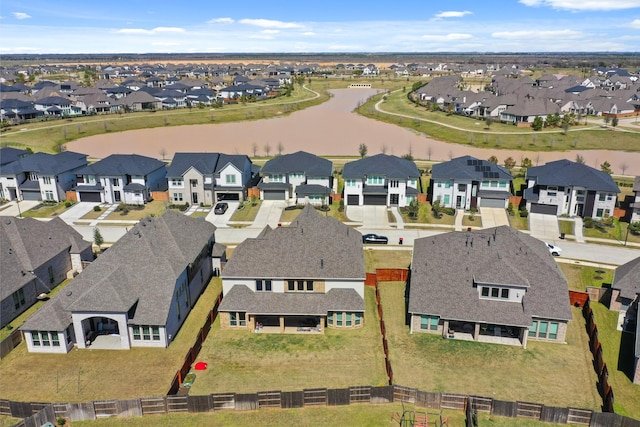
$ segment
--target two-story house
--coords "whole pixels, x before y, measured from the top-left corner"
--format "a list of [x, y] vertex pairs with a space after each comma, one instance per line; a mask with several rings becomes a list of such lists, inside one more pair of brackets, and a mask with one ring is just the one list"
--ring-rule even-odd
[[396, 156], [384, 154], [378, 154], [373, 156], [346, 163], [343, 170], [345, 206], [379, 205], [404, 207], [409, 205], [419, 195], [420, 173], [414, 162]]
[[640, 222], [640, 176], [636, 176], [633, 187], [634, 196], [633, 197], [633, 202], [629, 205], [630, 209], [632, 209], [630, 217], [630, 222]]
[[87, 202], [97, 202], [113, 204], [123, 203], [128, 204], [144, 204], [151, 200], [151, 191], [166, 191], [166, 165], [162, 161], [152, 158], [135, 154], [113, 154], [95, 163], [76, 171], [77, 184], [75, 188], [78, 201]]
[[213, 271], [211, 254], [215, 243], [215, 226], [210, 223], [185, 216], [175, 211], [169, 210], [161, 216], [144, 218], [65, 287], [64, 292], [57, 293], [21, 326], [29, 352], [48, 353], [68, 353], [75, 345], [79, 349], [117, 349], [126, 350], [132, 347], [168, 347], [211, 279]]
[[491, 343], [526, 346], [528, 340], [536, 340], [565, 343], [567, 324], [572, 318], [566, 279], [543, 242], [507, 226], [502, 226], [480, 231], [451, 232], [415, 240], [408, 294], [408, 309], [411, 333], [423, 332], [441, 335], [445, 338], [466, 339]]
[[260, 172], [262, 179], [258, 186], [261, 200], [283, 200], [294, 201], [300, 204], [330, 204], [329, 197], [333, 183], [333, 165], [331, 161], [303, 151], [299, 151], [295, 153], [278, 156], [268, 161], [262, 168]]
[[245, 155], [231, 155], [219, 153], [176, 153], [167, 169], [168, 190], [170, 199], [173, 203], [180, 204], [186, 203], [211, 205], [220, 200], [244, 200], [247, 193], [247, 187], [252, 179], [252, 161]]
[[532, 213], [586, 217], [601, 218], [612, 215], [616, 204], [617, 195], [620, 191], [618, 187], [610, 175], [586, 165], [565, 159], [546, 163], [545, 165], [528, 168], [526, 176], [526, 183], [527, 187], [524, 192], [527, 210]]
[[87, 155], [69, 151], [56, 154], [51, 154], [39, 152], [18, 159], [8, 164], [0, 165], [0, 185], [3, 189], [4, 197], [10, 200], [40, 200], [60, 202], [66, 199], [66, 191], [71, 190], [76, 183], [76, 171], [87, 165]]
[[92, 243], [83, 240], [81, 235], [59, 217], [45, 222], [30, 218], [15, 218], [7, 216], [0, 216], [0, 281], [0, 328], [2, 328], [35, 303], [42, 294], [47, 294], [72, 274], [80, 273], [83, 269], [83, 262], [93, 261]]
[[431, 202], [439, 200], [443, 207], [468, 210], [483, 207], [507, 208], [511, 192], [512, 174], [504, 167], [488, 161], [480, 160], [470, 156], [464, 156], [434, 165], [432, 169], [432, 175], [429, 190]]
[[312, 206], [307, 205], [288, 227], [265, 228], [257, 238], [247, 239], [236, 247], [222, 274], [224, 298], [219, 308], [221, 328], [249, 329], [256, 332], [285, 333], [323, 333], [325, 328], [361, 328], [364, 322], [364, 288], [365, 270], [361, 233], [332, 218], [319, 214]]

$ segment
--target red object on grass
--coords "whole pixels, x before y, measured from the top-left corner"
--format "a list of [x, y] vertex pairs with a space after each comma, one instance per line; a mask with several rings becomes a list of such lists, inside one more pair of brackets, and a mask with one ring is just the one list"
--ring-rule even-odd
[[195, 365], [195, 370], [206, 370], [208, 364], [205, 362], [197, 362]]

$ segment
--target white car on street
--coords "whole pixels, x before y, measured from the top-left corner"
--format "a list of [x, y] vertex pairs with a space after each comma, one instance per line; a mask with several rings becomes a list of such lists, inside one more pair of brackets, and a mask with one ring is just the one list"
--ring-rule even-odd
[[556, 246], [546, 242], [545, 243], [547, 246], [551, 255], [554, 256], [560, 256], [562, 249]]

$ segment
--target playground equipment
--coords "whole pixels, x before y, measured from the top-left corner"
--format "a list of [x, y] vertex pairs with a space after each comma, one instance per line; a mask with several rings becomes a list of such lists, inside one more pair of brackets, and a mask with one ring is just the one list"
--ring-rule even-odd
[[403, 401], [402, 404], [402, 414], [394, 413], [391, 418], [391, 421], [397, 423], [401, 427], [427, 427], [431, 426], [440, 427], [448, 426], [448, 418], [442, 416], [442, 410], [438, 413], [425, 411], [418, 411], [414, 409], [406, 409]]

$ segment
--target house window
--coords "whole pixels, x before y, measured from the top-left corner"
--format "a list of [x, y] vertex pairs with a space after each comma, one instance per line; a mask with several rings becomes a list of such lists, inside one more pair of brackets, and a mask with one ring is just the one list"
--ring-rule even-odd
[[143, 326], [142, 328], [142, 332], [143, 340], [149, 341], [151, 340], [150, 327], [148, 326]]
[[190, 181], [190, 186], [194, 188], [198, 186], [198, 181], [197, 179], [193, 179], [191, 180]]
[[463, 192], [467, 191], [466, 190], [466, 184], [458, 184], [458, 191]]
[[360, 313], [355, 313], [355, 325], [357, 326], [361, 325], [362, 321], [362, 314]]
[[236, 175], [230, 174], [226, 175], [225, 176], [225, 180], [226, 184], [236, 184]]
[[502, 188], [506, 188], [507, 186], [507, 182], [505, 181], [500, 181], [499, 183], [499, 187]]
[[487, 297], [489, 296], [490, 288], [488, 287], [482, 287], [481, 290], [481, 294], [483, 297]]
[[112, 181], [112, 186], [116, 187], [120, 185], [120, 180], [117, 178], [113, 178]]
[[159, 327], [157, 326], [153, 326], [152, 329], [152, 338], [154, 341], [158, 341], [160, 340], [160, 336]]
[[52, 346], [59, 347], [60, 345], [58, 332], [50, 332], [51, 336]]
[[496, 181], [491, 181], [490, 186], [490, 187], [495, 188], [499, 187], [498, 186], [498, 182]]
[[333, 312], [329, 312], [327, 316], [327, 324], [330, 326], [332, 326], [334, 322], [334, 314]]
[[413, 187], [415, 187], [417, 183], [417, 180], [413, 178], [411, 179], [409, 179], [409, 185]]
[[445, 184], [445, 189], [447, 189], [451, 188], [452, 183], [450, 181], [446, 181], [444, 184]]
[[508, 299], [509, 297], [509, 289], [504, 288], [500, 290], [500, 298], [504, 299]]
[[273, 174], [269, 176], [269, 181], [272, 182], [284, 182], [284, 175], [280, 174]]
[[423, 330], [431, 330], [435, 331], [438, 329], [439, 317], [437, 316], [421, 315], [420, 324], [420, 329]]
[[119, 191], [114, 191], [114, 201], [117, 202], [121, 202], [121, 192]]
[[292, 292], [295, 291], [295, 281], [293, 280], [288, 280], [288, 291]]
[[183, 197], [182, 193], [173, 193], [173, 198], [174, 202], [181, 202], [183, 201]]
[[597, 200], [601, 201], [605, 201], [606, 199], [606, 194], [604, 193], [599, 193], [599, 199]]
[[389, 182], [389, 186], [392, 188], [398, 188], [399, 186], [399, 181], [397, 180], [392, 180]]
[[41, 346], [40, 338], [39, 336], [39, 332], [35, 331], [31, 331], [33, 347], [34, 346]]
[[557, 337], [559, 325], [557, 322], [537, 321], [533, 321], [532, 325], [529, 329], [529, 337], [555, 340]]
[[40, 332], [40, 336], [42, 343], [43, 346], [47, 346], [47, 347], [51, 345], [49, 336], [48, 332]]
[[71, 344], [73, 339], [72, 333], [73, 329], [72, 325], [69, 325], [66, 329], [65, 331], [66, 339], [67, 344]]
[[345, 186], [350, 187], [355, 187], [356, 185], [356, 180], [354, 179], [346, 179], [345, 182]]
[[342, 312], [338, 312], [337, 314], [336, 312], [336, 326], [338, 327], [342, 327], [343, 323], [343, 314]]
[[135, 340], [139, 340], [141, 339], [140, 328], [139, 326], [133, 326], [133, 339]]
[[558, 325], [559, 324], [555, 322], [551, 322], [549, 326], [549, 333], [548, 338], [553, 340], [557, 339]]
[[13, 297], [14, 307], [17, 311], [22, 305], [25, 305], [25, 298], [24, 291], [22, 288], [17, 291], [13, 293]]
[[383, 185], [384, 183], [384, 178], [380, 176], [368, 176], [367, 179], [367, 184], [370, 185]]
[[491, 297], [494, 298], [498, 298], [499, 294], [499, 288], [491, 288]]
[[47, 176], [43, 177], [43, 184], [51, 184], [51, 177]]
[[444, 197], [444, 203], [443, 201], [444, 206], [448, 206], [450, 202], [450, 196], [449, 194], [445, 194]]
[[488, 181], [482, 181], [481, 186], [482, 187], [488, 187], [490, 186], [490, 182]]
[[180, 178], [171, 178], [171, 185], [175, 187], [182, 187], [183, 185], [183, 180]]
[[235, 327], [246, 327], [246, 313], [244, 312], [231, 312], [230, 315], [230, 326]]
[[53, 191], [49, 190], [45, 190], [45, 200], [49, 201], [53, 201], [54, 200], [54, 196]]
[[54, 271], [52, 266], [49, 266], [48, 269], [49, 280], [50, 284], [53, 284], [55, 279], [54, 275]]
[[598, 209], [597, 210], [596, 217], [602, 217], [604, 213], [604, 209], [600, 208]]
[[309, 280], [306, 283], [306, 290], [309, 292], [313, 292], [314, 288], [313, 281]]
[[351, 327], [352, 325], [352, 313], [346, 313], [346, 319], [345, 326], [347, 327]]
[[262, 291], [271, 292], [272, 290], [272, 283], [271, 279], [260, 279], [256, 280], [256, 291]]

